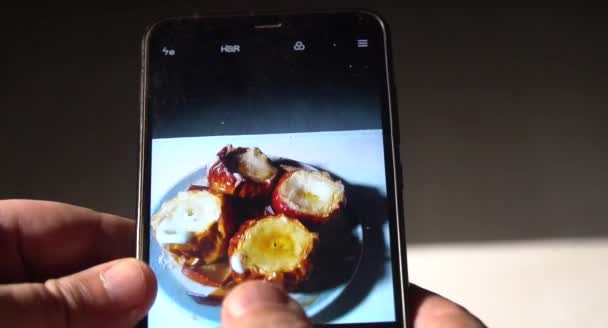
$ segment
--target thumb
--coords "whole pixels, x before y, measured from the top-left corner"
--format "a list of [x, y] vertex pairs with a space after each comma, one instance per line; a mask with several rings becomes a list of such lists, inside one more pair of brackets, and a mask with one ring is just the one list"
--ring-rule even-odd
[[44, 283], [31, 283], [0, 285], [0, 327], [41, 327], [56, 328], [71, 327], [75, 328], [116, 327], [132, 327], [144, 316], [154, 300], [156, 292], [156, 283], [153, 273], [145, 264], [134, 259], [122, 259], [99, 265], [69, 276], [49, 280]]
[[308, 328], [313, 327], [310, 321], [306, 316], [301, 306], [295, 301], [288, 296], [288, 294], [278, 287], [270, 283], [262, 281], [251, 281], [239, 285], [230, 292], [224, 301], [222, 307], [222, 327], [227, 328]]

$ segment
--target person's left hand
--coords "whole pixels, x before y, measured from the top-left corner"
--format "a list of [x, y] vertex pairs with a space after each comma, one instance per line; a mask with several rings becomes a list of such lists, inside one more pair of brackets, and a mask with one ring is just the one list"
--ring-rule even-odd
[[70, 205], [43, 201], [6, 200], [0, 202], [0, 327], [47, 327], [51, 328], [70, 327], [76, 328], [115, 327], [132, 327], [146, 314], [156, 295], [156, 283], [154, 275], [146, 264], [131, 258], [134, 248], [135, 224], [131, 220]]

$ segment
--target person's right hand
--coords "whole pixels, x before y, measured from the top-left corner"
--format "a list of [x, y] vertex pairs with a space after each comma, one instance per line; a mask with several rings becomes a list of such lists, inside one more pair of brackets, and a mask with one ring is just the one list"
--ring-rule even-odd
[[[222, 307], [222, 327], [227, 328], [299, 328], [312, 327], [312, 323], [306, 316], [302, 308], [281, 289], [269, 283], [257, 281], [240, 284], [226, 298]], [[408, 290], [408, 310], [410, 314], [413, 328], [481, 328], [485, 327], [482, 322], [461, 306], [443, 297], [412, 284]]]
[[481, 321], [466, 309], [460, 305], [449, 300], [437, 294], [422, 288], [411, 283], [408, 292], [408, 310], [414, 328], [484, 328], [485, 326]]

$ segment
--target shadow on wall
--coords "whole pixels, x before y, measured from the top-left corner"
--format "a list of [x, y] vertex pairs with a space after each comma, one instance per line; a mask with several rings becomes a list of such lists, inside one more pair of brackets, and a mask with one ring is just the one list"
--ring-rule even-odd
[[[412, 17], [397, 28], [405, 33], [399, 36], [409, 41], [395, 44], [395, 62], [399, 87], [402, 139], [402, 156], [405, 180], [405, 201], [409, 243], [456, 242], [608, 236], [608, 127], [607, 99], [604, 87], [608, 84], [607, 45], [601, 42], [603, 32], [601, 16], [592, 12], [516, 11], [503, 10], [500, 14], [467, 15], [455, 12], [430, 11]], [[444, 28], [430, 26], [438, 20]]]
[[[604, 16], [599, 10], [576, 10], [558, 11], [551, 9], [452, 10], [432, 8], [390, 8], [388, 0], [371, 3], [386, 18], [392, 30], [395, 73], [400, 109], [407, 228], [409, 243], [428, 243], [608, 236], [608, 212], [605, 200], [608, 190], [608, 142], [607, 115], [608, 45], [604, 40]], [[7, 16], [0, 32], [11, 48], [5, 90], [16, 90], [3, 94], [1, 131], [20, 138], [2, 138], [0, 147], [7, 155], [0, 164], [5, 173], [0, 184], [0, 197], [23, 197], [61, 200], [127, 216], [135, 214], [137, 173], [138, 79], [140, 41], [145, 27], [161, 17], [196, 13], [199, 3], [188, 8], [160, 8], [134, 11], [73, 10], [51, 15], [45, 8]], [[242, 2], [242, 9], [294, 9], [270, 1]], [[207, 12], [233, 10], [237, 4], [205, 4]], [[347, 1], [326, 1], [315, 8], [351, 7]]]

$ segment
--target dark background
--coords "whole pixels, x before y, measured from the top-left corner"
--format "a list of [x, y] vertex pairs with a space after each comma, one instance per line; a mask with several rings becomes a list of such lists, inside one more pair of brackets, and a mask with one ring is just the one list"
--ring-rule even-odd
[[[146, 105], [149, 119], [148, 131], [153, 138], [284, 133], [370, 129], [382, 129], [381, 109], [387, 106], [386, 73], [384, 42], [380, 23], [371, 15], [357, 15], [352, 13], [345, 14], [277, 16], [239, 17], [198, 20], [193, 19], [165, 20], [150, 33], [148, 44]], [[280, 29], [253, 29], [251, 25], [282, 21], [285, 25]], [[237, 43], [240, 47], [240, 53], [220, 53], [220, 45]], [[357, 48], [356, 39], [366, 37], [371, 45], [367, 48]], [[293, 46], [296, 40], [306, 46], [304, 51], [294, 51]], [[161, 50], [167, 48], [177, 51], [173, 56], [164, 55]]]
[[[393, 32], [394, 64], [399, 99], [402, 152], [405, 175], [405, 203], [409, 243], [458, 242], [608, 236], [608, 131], [607, 124], [608, 48], [606, 40], [606, 10], [574, 8], [433, 8], [420, 4], [398, 7], [385, 2], [326, 1], [313, 1], [315, 9], [354, 7], [374, 8], [386, 18]], [[273, 10], [300, 9], [305, 5], [280, 1], [226, 1], [211, 3], [202, 1], [184, 6], [147, 3], [150, 9], [59, 9], [56, 3], [54, 8], [4, 9], [0, 29], [2, 73], [0, 135], [0, 198], [26, 197], [58, 200], [134, 217], [136, 202], [140, 42], [146, 27], [162, 17], [231, 10]]]

